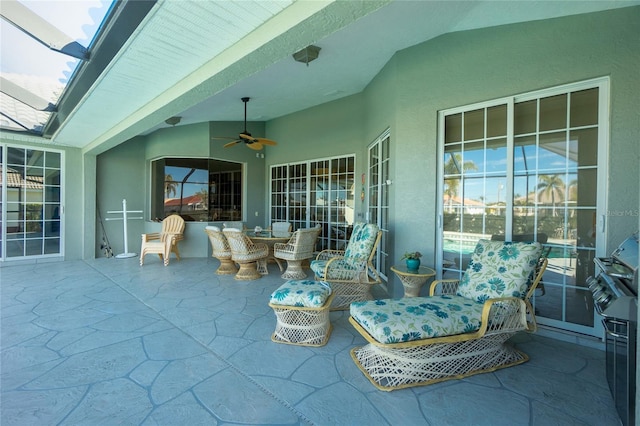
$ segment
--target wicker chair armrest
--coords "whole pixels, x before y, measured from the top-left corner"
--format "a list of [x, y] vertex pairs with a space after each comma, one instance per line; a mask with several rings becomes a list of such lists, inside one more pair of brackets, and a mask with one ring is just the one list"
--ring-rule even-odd
[[369, 261], [367, 264], [367, 274], [368, 282], [371, 284], [377, 284], [382, 282], [382, 278], [380, 277], [379, 273], [372, 263]]
[[527, 308], [525, 301], [521, 299], [513, 297], [506, 297], [486, 300], [484, 305], [482, 317], [482, 328], [483, 334], [491, 334], [520, 331], [529, 329], [526, 316]]
[[269, 248], [267, 244], [265, 243], [254, 243], [253, 246], [253, 250], [252, 248], [251, 252], [265, 251], [265, 249], [268, 253], [269, 249]]
[[326, 249], [322, 251], [316, 256], [316, 260], [328, 260], [335, 257], [343, 257], [345, 252], [344, 250], [343, 250]]
[[436, 280], [431, 283], [429, 289], [429, 297], [437, 294], [456, 294], [458, 287], [459, 283], [459, 279], [446, 279], [444, 280]]
[[340, 261], [345, 258], [341, 257], [334, 257], [330, 258], [325, 267], [324, 275], [324, 279], [328, 281], [360, 281], [359, 279], [366, 271], [367, 267], [367, 263], [364, 261], [357, 263], [348, 264]]
[[283, 251], [291, 253], [294, 252], [295, 248], [296, 247], [292, 244], [288, 243], [274, 243], [273, 247], [275, 252], [276, 251]]
[[147, 234], [142, 234], [142, 241], [145, 242], [156, 240], [161, 240], [161, 234], [159, 233], [145, 233]]

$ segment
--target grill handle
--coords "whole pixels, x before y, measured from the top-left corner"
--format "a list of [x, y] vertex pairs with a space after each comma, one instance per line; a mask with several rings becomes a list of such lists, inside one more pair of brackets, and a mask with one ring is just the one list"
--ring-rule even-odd
[[633, 279], [634, 271], [630, 269], [624, 265], [617, 263], [613, 262], [611, 258], [593, 258], [594, 262], [600, 269], [604, 274], [614, 277], [628, 279]]
[[607, 318], [601, 320], [604, 327], [606, 333], [611, 336], [617, 338], [628, 340], [628, 336], [624, 334], [621, 334], [616, 332], [610, 328], [609, 329], [609, 324], [614, 325], [624, 325], [629, 326], [629, 323], [625, 321], [621, 321], [613, 319]]

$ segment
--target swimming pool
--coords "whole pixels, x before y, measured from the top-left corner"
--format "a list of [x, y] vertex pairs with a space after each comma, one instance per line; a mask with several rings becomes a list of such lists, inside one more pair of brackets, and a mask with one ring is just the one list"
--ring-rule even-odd
[[474, 241], [472, 240], [453, 240], [444, 238], [443, 243], [443, 251], [452, 253], [461, 254], [472, 254], [476, 246], [479, 239]]
[[[443, 252], [454, 254], [457, 258], [457, 255], [472, 255], [478, 240], [481, 239], [480, 237], [474, 241], [469, 239], [465, 240], [454, 240], [445, 238], [443, 241]], [[547, 258], [576, 258], [576, 248], [573, 246], [555, 246], [545, 245], [545, 247], [549, 247], [549, 251], [547, 254]], [[444, 255], [446, 259], [448, 256]]]

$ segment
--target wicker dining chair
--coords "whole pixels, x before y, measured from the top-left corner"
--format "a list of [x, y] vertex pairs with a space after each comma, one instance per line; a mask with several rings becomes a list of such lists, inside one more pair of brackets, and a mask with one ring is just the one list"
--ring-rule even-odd
[[237, 274], [238, 269], [232, 259], [232, 252], [227, 239], [219, 227], [213, 226], [206, 226], [205, 231], [208, 236], [212, 249], [212, 257], [216, 258], [220, 261], [220, 265], [216, 271], [216, 274], [226, 275], [227, 274]]
[[273, 222], [270, 229], [271, 230], [273, 235], [276, 236], [288, 236], [291, 234], [292, 226], [290, 222]]
[[232, 260], [238, 264], [240, 268], [234, 278], [238, 280], [254, 280], [262, 277], [257, 269], [257, 262], [265, 262], [269, 254], [269, 249], [266, 243], [255, 243], [246, 235], [240, 230], [236, 228], [224, 228], [223, 233], [227, 240], [231, 249], [232, 255]]
[[287, 261], [287, 270], [280, 276], [284, 279], [293, 280], [298, 280], [306, 278], [307, 276], [302, 267], [302, 261], [313, 258], [316, 241], [319, 235], [321, 229], [319, 226], [311, 228], [301, 228], [295, 231], [288, 242], [284, 243], [274, 243], [274, 257]]

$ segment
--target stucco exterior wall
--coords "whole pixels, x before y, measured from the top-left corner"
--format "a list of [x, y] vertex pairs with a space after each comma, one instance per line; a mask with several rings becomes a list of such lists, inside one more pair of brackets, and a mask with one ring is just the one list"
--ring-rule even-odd
[[[143, 220], [129, 220], [128, 225], [128, 239], [129, 252], [139, 253], [141, 233], [158, 232], [162, 224], [150, 221], [150, 162], [155, 159], [165, 157], [211, 158], [242, 163], [246, 170], [246, 182], [247, 191], [244, 201], [244, 219], [249, 226], [261, 225], [266, 228], [265, 207], [265, 196], [268, 182], [265, 181], [264, 159], [256, 157], [256, 152], [240, 145], [224, 149], [223, 145], [228, 141], [222, 140], [210, 139], [215, 136], [233, 136], [242, 130], [243, 123], [233, 122], [215, 122], [164, 128], [146, 136], [140, 136], [132, 139], [99, 155], [97, 163], [97, 196], [102, 212], [106, 210], [120, 210], [122, 199], [126, 197], [128, 210], [143, 210]], [[187, 222], [185, 226], [185, 238], [180, 244], [180, 252], [182, 257], [204, 257], [210, 255], [210, 245], [203, 229], [209, 222]], [[123, 252], [124, 242], [122, 221], [107, 221], [105, 227], [115, 254]], [[257, 135], [264, 134], [264, 123], [248, 123], [252, 132]], [[96, 233], [96, 256], [100, 257], [104, 255], [99, 249], [101, 229], [97, 228]]]
[[[448, 34], [398, 52], [361, 94], [322, 105], [267, 122], [267, 136], [284, 142], [278, 147], [285, 152], [268, 155], [268, 165], [280, 163], [287, 159], [302, 159], [341, 153], [349, 149], [330, 144], [325, 135], [330, 133], [334, 141], [342, 140], [350, 142], [350, 151], [357, 154], [356, 162], [360, 171], [366, 166], [366, 147], [387, 127], [391, 127], [392, 160], [391, 213], [391, 265], [406, 250], [419, 250], [425, 254], [423, 263], [434, 265], [437, 230], [437, 113], [441, 110], [604, 76], [611, 78], [611, 115], [608, 165], [610, 174], [606, 190], [607, 209], [633, 212], [638, 210], [640, 123], [638, 112], [640, 77], [640, 8], [636, 7], [604, 12]], [[630, 215], [609, 216], [606, 240], [609, 252], [623, 238], [637, 228], [638, 218]], [[402, 285], [390, 281], [389, 290], [394, 297], [402, 294]], [[335, 119], [349, 113], [354, 107], [361, 116], [359, 120]], [[305, 140], [298, 141], [302, 133]]]
[[[213, 141], [210, 136], [237, 135], [242, 123], [208, 123], [164, 129], [147, 136], [137, 137], [95, 157], [74, 148], [53, 147], [65, 151], [65, 259], [74, 259], [99, 255], [100, 232], [95, 221], [96, 197], [102, 211], [120, 208], [123, 197], [128, 200], [130, 209], [148, 209], [148, 161], [159, 156], [201, 156], [244, 162], [247, 166], [246, 220], [248, 225], [267, 225], [269, 165], [356, 153], [356, 175], [366, 172], [367, 146], [387, 127], [391, 128], [392, 160], [390, 264], [406, 249], [415, 249], [425, 253], [424, 263], [433, 263], [435, 256], [437, 189], [437, 112], [444, 109], [608, 75], [611, 82], [610, 132], [608, 160], [609, 177], [606, 190], [607, 210], [624, 214], [609, 214], [605, 250], [610, 251], [623, 238], [638, 227], [640, 172], [640, 115], [638, 111], [640, 79], [640, 6], [590, 14], [448, 34], [398, 52], [378, 74], [363, 92], [264, 123], [248, 123], [252, 132], [279, 141], [278, 147], [264, 149], [265, 158], [256, 158], [255, 152], [240, 146], [224, 150], [222, 141]], [[129, 245], [139, 250], [139, 233], [152, 230], [157, 224], [145, 221], [130, 222]], [[199, 239], [191, 255], [206, 255], [206, 241], [198, 226], [194, 226], [193, 240]], [[107, 225], [113, 245], [122, 244], [121, 224], [114, 222]], [[391, 294], [401, 294], [401, 288], [392, 285]], [[362, 205], [356, 205], [356, 214], [362, 214]], [[29, 146], [29, 142], [12, 142], [21, 146]], [[32, 143], [46, 149], [47, 144]]]
[[[435, 207], [437, 200], [434, 182], [437, 177], [437, 114], [439, 110], [609, 75], [611, 82], [611, 111], [609, 157], [609, 178], [606, 197], [608, 210], [623, 211], [637, 211], [639, 202], [637, 193], [640, 123], [637, 112], [640, 60], [640, 8], [636, 7], [591, 14], [449, 34], [397, 53], [391, 62], [397, 71], [397, 98], [395, 144], [395, 162], [404, 166], [396, 169], [396, 190], [400, 187], [414, 188], [402, 194], [396, 191], [395, 213], [411, 212], [416, 200], [428, 199], [428, 206], [422, 213], [427, 228], [435, 230]], [[637, 217], [610, 215], [607, 219], [607, 252], [636, 228]], [[405, 227], [403, 217], [397, 217], [397, 239], [418, 245], [414, 225], [410, 222]], [[431, 236], [436, 232], [425, 232], [428, 238], [425, 250], [429, 253], [433, 243]], [[416, 174], [415, 170], [423, 170], [423, 174]], [[421, 214], [414, 207], [413, 214]]]

